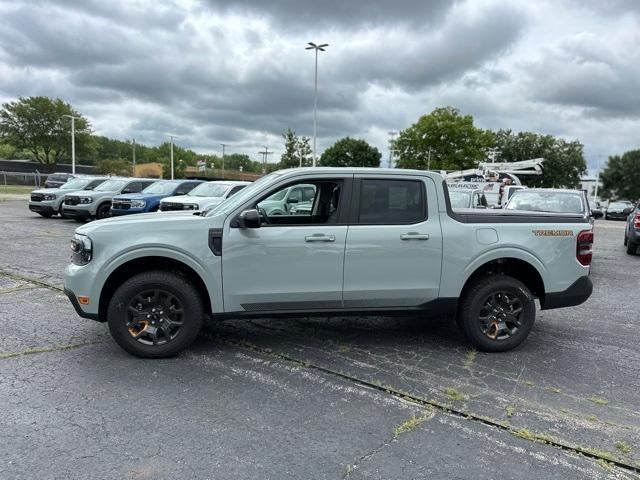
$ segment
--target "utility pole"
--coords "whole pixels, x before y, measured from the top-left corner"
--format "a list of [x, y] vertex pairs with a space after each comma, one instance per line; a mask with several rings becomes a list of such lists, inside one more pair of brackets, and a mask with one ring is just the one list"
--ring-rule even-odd
[[69, 117], [71, 120], [71, 126], [72, 160], [72, 174], [76, 175], [75, 174], [76, 169], [75, 168], [75, 119], [79, 119], [81, 117], [76, 117], [71, 115], [65, 114], [64, 117]]
[[598, 194], [599, 181], [600, 173], [600, 164], [601, 158], [602, 157], [598, 156], [598, 166], [596, 178], [594, 193], [594, 205], [596, 205], [597, 204]]
[[170, 139], [170, 162], [171, 176], [171, 180], [175, 179], [174, 178], [174, 138], [177, 138], [177, 135], [169, 134], [168, 135]]
[[132, 172], [133, 176], [135, 176], [136, 158], [136, 141], [134, 137], [132, 140], [132, 168], [133, 166]]
[[272, 152], [268, 151], [268, 147], [264, 146], [264, 151], [262, 151], [258, 152], [262, 155], [263, 155], [263, 166], [262, 173], [265, 174], [266, 172], [266, 170], [267, 156], [274, 153], [275, 152]]
[[224, 180], [225, 176], [225, 147], [229, 145], [222, 143], [220, 144], [222, 147], [222, 177]]
[[390, 131], [388, 132], [389, 138], [389, 153], [388, 168], [392, 168], [393, 166], [393, 158], [395, 149], [394, 146], [395, 136], [396, 136], [398, 132], [394, 131]]
[[317, 97], [318, 63], [318, 51], [325, 51], [324, 47], [328, 47], [328, 44], [324, 44], [318, 45], [312, 42], [308, 42], [309, 46], [304, 49], [311, 50], [311, 49], [315, 50], [315, 63], [314, 86], [314, 115], [313, 138], [313, 167], [316, 167], [316, 149], [317, 127]]
[[431, 158], [431, 151], [432, 151], [431, 147], [429, 147], [428, 152], [428, 169], [426, 170], [430, 171], [431, 170], [430, 166]]

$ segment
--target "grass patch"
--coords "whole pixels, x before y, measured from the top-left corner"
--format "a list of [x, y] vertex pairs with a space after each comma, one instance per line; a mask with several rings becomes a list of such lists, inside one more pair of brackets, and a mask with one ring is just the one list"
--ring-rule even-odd
[[562, 391], [560, 388], [554, 387], [551, 387], [547, 388], [548, 391], [559, 394], [563, 392]]
[[595, 463], [599, 465], [601, 467], [608, 472], [612, 472], [614, 469], [612, 465], [612, 464], [605, 460], [600, 458], [599, 458], [595, 460]]
[[585, 418], [590, 422], [597, 422], [598, 420], [597, 416], [593, 415], [589, 415]]
[[632, 449], [630, 445], [623, 441], [617, 441], [614, 445], [616, 449], [617, 449], [624, 453], [624, 454], [628, 454], [630, 453]]
[[412, 430], [429, 419], [430, 417], [430, 413], [420, 416], [414, 415], [410, 418], [401, 424], [397, 426], [394, 430], [394, 438], [397, 438], [399, 436]]
[[593, 396], [588, 399], [595, 404], [602, 406], [606, 405], [610, 402], [606, 399], [601, 397], [595, 396]]
[[28, 194], [36, 188], [35, 186], [9, 185], [0, 185], [0, 194]]
[[467, 397], [460, 392], [458, 390], [454, 388], [449, 387], [444, 389], [444, 394], [452, 400], [462, 402], [467, 400]]
[[512, 405], [509, 405], [505, 408], [507, 417], [510, 418], [514, 415], [516, 411], [516, 407]]
[[477, 351], [475, 349], [471, 349], [467, 351], [465, 360], [464, 365], [464, 367], [469, 368], [472, 366], [476, 359], [477, 355]]

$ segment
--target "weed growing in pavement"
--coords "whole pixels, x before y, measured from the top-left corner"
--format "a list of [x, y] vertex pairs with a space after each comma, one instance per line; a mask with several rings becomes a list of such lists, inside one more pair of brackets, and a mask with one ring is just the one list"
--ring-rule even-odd
[[589, 398], [590, 401], [598, 405], [603, 406], [608, 404], [610, 402], [606, 399], [601, 397], [595, 396], [593, 396]]
[[505, 408], [507, 417], [509, 418], [513, 417], [514, 414], [516, 410], [516, 407], [512, 405], [509, 405]]
[[617, 449], [626, 454], [629, 454], [632, 450], [630, 445], [623, 441], [617, 441], [614, 445]]
[[452, 400], [457, 401], [466, 401], [467, 397], [465, 396], [455, 388], [454, 388], [449, 387], [444, 389], [444, 394]]
[[421, 416], [414, 415], [410, 418], [401, 424], [397, 426], [394, 430], [394, 438], [396, 438], [400, 435], [406, 433], [410, 431], [430, 418], [431, 414], [428, 413]]
[[477, 355], [477, 351], [475, 349], [471, 349], [467, 351], [465, 360], [464, 365], [465, 368], [469, 368], [472, 366], [476, 359]]

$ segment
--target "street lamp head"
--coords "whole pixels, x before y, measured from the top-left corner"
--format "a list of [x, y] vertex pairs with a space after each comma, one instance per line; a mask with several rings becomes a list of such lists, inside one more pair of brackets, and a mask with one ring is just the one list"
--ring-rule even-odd
[[329, 44], [324, 44], [318, 45], [312, 42], [308, 42], [308, 44], [309, 46], [304, 49], [310, 50], [313, 49], [321, 51], [325, 51], [325, 47], [329, 46]]

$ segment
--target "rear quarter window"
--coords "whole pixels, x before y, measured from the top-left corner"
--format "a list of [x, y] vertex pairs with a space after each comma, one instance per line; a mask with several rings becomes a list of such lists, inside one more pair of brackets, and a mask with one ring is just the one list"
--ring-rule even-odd
[[384, 224], [388, 225], [399, 224], [413, 224], [426, 220], [427, 214], [426, 194], [423, 182], [417, 180], [363, 179], [361, 182], [359, 203], [358, 224]]

